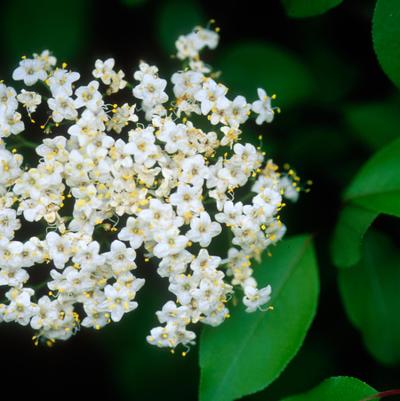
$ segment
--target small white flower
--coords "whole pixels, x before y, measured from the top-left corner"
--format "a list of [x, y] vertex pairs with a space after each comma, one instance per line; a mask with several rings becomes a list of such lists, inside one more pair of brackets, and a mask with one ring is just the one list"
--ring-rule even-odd
[[51, 91], [53, 97], [57, 97], [58, 94], [64, 95], [67, 97], [72, 95], [73, 91], [72, 86], [75, 81], [79, 80], [81, 74], [74, 72], [68, 71], [64, 69], [56, 69], [53, 74], [47, 81]]
[[103, 102], [102, 101], [102, 96], [98, 90], [99, 88], [99, 81], [92, 81], [86, 86], [82, 86], [76, 89], [75, 94], [77, 97], [75, 101], [75, 107], [77, 108], [84, 107], [95, 110], [102, 106]]
[[226, 109], [229, 105], [229, 101], [226, 97], [227, 89], [224, 85], [216, 83], [213, 79], [209, 79], [203, 84], [203, 88], [194, 94], [195, 99], [201, 103], [201, 110], [202, 114], [206, 115], [210, 113], [214, 108], [217, 110], [222, 110]]
[[222, 230], [220, 224], [216, 222], [212, 222], [210, 217], [207, 212], [202, 212], [199, 217], [192, 219], [190, 225], [191, 229], [185, 234], [190, 240], [194, 242], [198, 242], [202, 247], [207, 247], [211, 242], [212, 238], [220, 234]]
[[55, 97], [48, 99], [48, 104], [49, 108], [53, 111], [52, 114], [52, 118], [57, 124], [65, 119], [70, 120], [74, 120], [78, 115], [74, 102], [66, 93], [59, 92]]
[[264, 122], [272, 122], [274, 116], [274, 112], [271, 106], [271, 98], [267, 94], [265, 90], [261, 88], [257, 88], [257, 92], [260, 100], [256, 100], [252, 105], [252, 109], [258, 116], [256, 120], [256, 124], [260, 125]]
[[99, 59], [95, 61], [95, 68], [92, 73], [92, 75], [96, 78], [100, 78], [104, 84], [108, 85], [111, 83], [111, 79], [113, 70], [115, 64], [115, 60], [112, 58], [110, 58], [104, 61], [103, 61]]
[[20, 61], [18, 68], [14, 70], [12, 77], [15, 80], [23, 80], [25, 85], [30, 86], [34, 85], [38, 80], [44, 81], [47, 77], [47, 72], [45, 71], [43, 63], [39, 60], [29, 59], [24, 59]]
[[23, 104], [23, 106], [27, 109], [28, 113], [34, 113], [36, 110], [37, 106], [41, 104], [41, 97], [38, 93], [31, 91], [27, 91], [23, 89], [22, 89], [20, 94], [17, 97], [18, 101]]
[[54, 232], [49, 232], [46, 237], [46, 241], [50, 257], [53, 261], [56, 268], [60, 269], [64, 268], [65, 265], [71, 256], [71, 244], [68, 238], [60, 235]]
[[246, 312], [254, 312], [256, 309], [265, 304], [271, 299], [271, 286], [269, 285], [261, 289], [258, 289], [250, 285], [246, 285], [244, 289], [245, 296], [243, 298], [243, 302], [246, 307]]

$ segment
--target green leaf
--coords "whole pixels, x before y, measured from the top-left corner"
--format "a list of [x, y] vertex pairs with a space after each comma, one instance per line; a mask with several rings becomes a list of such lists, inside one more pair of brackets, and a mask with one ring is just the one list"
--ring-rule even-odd
[[341, 211], [334, 234], [332, 244], [332, 255], [334, 264], [339, 267], [349, 267], [357, 263], [361, 257], [361, 247], [363, 238], [369, 227], [377, 217], [379, 213], [355, 206], [350, 204]]
[[386, 364], [400, 363], [400, 322], [399, 318], [400, 302], [399, 292], [400, 274], [400, 254], [398, 249], [387, 236], [370, 230], [366, 236], [363, 248], [363, 257], [357, 265], [350, 269], [339, 271], [339, 284], [344, 305], [348, 315], [353, 324], [361, 331], [365, 345], [373, 356], [379, 361]]
[[399, 138], [376, 153], [359, 171], [345, 192], [344, 197], [345, 206], [340, 215], [333, 238], [332, 247], [332, 258], [337, 267], [348, 267], [358, 262], [360, 255], [360, 246], [363, 236], [370, 225], [378, 215], [382, 213], [400, 217], [400, 140]]
[[201, 370], [200, 401], [229, 401], [263, 389], [276, 379], [300, 348], [316, 312], [319, 285], [316, 260], [311, 238], [307, 236], [299, 236], [284, 241], [275, 248], [271, 258], [265, 257], [260, 266], [255, 268], [256, 277], [261, 287], [270, 282], [273, 290], [271, 304], [275, 307], [273, 312], [264, 312], [246, 313], [243, 307], [232, 309], [232, 317], [217, 328], [204, 328], [200, 344], [200, 364]]
[[366, 397], [376, 394], [376, 390], [365, 383], [355, 378], [349, 377], [333, 377], [323, 381], [320, 385], [305, 393], [286, 398], [282, 401], [359, 401]]
[[315, 16], [324, 13], [332, 8], [337, 6], [342, 3], [343, 0], [281, 0], [284, 6], [288, 15], [295, 18], [301, 18]]
[[269, 94], [278, 94], [278, 99], [274, 102], [283, 108], [286, 108], [300, 103], [312, 95], [315, 88], [313, 78], [309, 72], [296, 56], [292, 54], [286, 49], [260, 42], [241, 42], [221, 51], [221, 55], [217, 64], [218, 69], [222, 71], [221, 79], [233, 92], [246, 96], [251, 100], [257, 98], [257, 94], [256, 89], [260, 87], [265, 89]]
[[376, 6], [373, 18], [373, 25], [372, 32], [374, 48], [381, 66], [384, 71], [393, 82], [400, 88], [400, 9], [398, 0], [378, 0]]
[[372, 102], [359, 104], [347, 105], [344, 110], [345, 120], [356, 136], [366, 145], [372, 150], [376, 150], [389, 143], [395, 139], [400, 137], [400, 103], [397, 98], [386, 101]]
[[344, 200], [373, 211], [394, 215], [400, 217], [400, 138], [399, 138], [375, 154], [360, 170], [344, 194]]
[[30, 1], [20, 0], [9, 1], [1, 14], [2, 36], [6, 53], [14, 65], [23, 54], [28, 56], [35, 52], [40, 52], [45, 49], [52, 51], [60, 61], [69, 60], [83, 49], [87, 37], [90, 30], [90, 23], [88, 9], [88, 2], [80, 0], [62, 0], [55, 2], [51, 0]]
[[172, 0], [164, 2], [161, 7], [160, 5], [158, 16], [158, 23], [156, 24], [157, 34], [161, 47], [169, 54], [176, 54], [175, 43], [179, 36], [190, 33], [196, 25], [203, 25], [207, 23], [207, 19], [200, 6], [196, 1]]

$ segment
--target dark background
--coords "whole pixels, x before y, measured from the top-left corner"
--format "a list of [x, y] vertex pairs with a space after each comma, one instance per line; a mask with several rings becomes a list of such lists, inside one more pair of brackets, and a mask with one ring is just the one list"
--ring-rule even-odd
[[[88, 80], [95, 58], [115, 57], [117, 66], [125, 71], [132, 83], [132, 73], [140, 59], [159, 65], [161, 75], [168, 77], [178, 64], [168, 56], [176, 34], [186, 32], [192, 21], [205, 24], [213, 17], [221, 29], [221, 42], [216, 54], [242, 41], [271, 43], [299, 59], [314, 82], [314, 90], [310, 95], [286, 107], [278, 102], [283, 111], [269, 128], [264, 140], [268, 153], [279, 163], [289, 162], [305, 180], [312, 179], [314, 184], [310, 193], [303, 193], [298, 204], [289, 206], [284, 217], [289, 229], [288, 235], [309, 232], [313, 233], [316, 240], [321, 280], [321, 297], [317, 316], [301, 350], [280, 378], [266, 390], [244, 399], [272, 401], [312, 387], [328, 376], [339, 375], [355, 376], [381, 391], [400, 387], [400, 368], [382, 366], [371, 357], [363, 346], [361, 336], [350, 324], [343, 309], [337, 287], [335, 267], [330, 263], [329, 242], [340, 207], [340, 195], [353, 175], [378, 146], [390, 138], [391, 132], [377, 146], [361, 137], [347, 112], [366, 102], [379, 102], [391, 110], [400, 105], [395, 89], [379, 67], [372, 46], [371, 23], [374, 1], [346, 1], [340, 6], [321, 16], [299, 20], [288, 18], [279, 1], [216, 1], [188, 2], [114, 0], [106, 3], [86, 1], [3, 1], [0, 7], [1, 51], [0, 74], [8, 83], [20, 55], [48, 47]], [[150, 266], [139, 266], [139, 275], [150, 278], [138, 296], [139, 309], [101, 331], [83, 330], [66, 343], [60, 342], [51, 348], [33, 346], [30, 329], [1, 324], [0, 335], [1, 381], [5, 387], [11, 385], [18, 397], [37, 398], [58, 397], [120, 401], [171, 399], [197, 400], [199, 375], [197, 347], [191, 350], [186, 358], [153, 348], [146, 343], [145, 336], [156, 322], [154, 313], [167, 298], [166, 283], [147, 270]], [[399, 226], [387, 217], [376, 222], [378, 228], [398, 235]], [[218, 56], [210, 54], [209, 61], [218, 65]], [[394, 124], [400, 124], [394, 115]]]

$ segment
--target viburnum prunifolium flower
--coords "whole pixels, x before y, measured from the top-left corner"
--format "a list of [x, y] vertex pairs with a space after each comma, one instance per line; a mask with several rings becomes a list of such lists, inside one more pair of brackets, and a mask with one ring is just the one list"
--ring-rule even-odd
[[[189, 346], [195, 342], [196, 335], [192, 328], [197, 323], [218, 326], [229, 317], [228, 302], [237, 286], [247, 311], [264, 310], [271, 297], [271, 286], [259, 288], [253, 276], [252, 262], [283, 237], [286, 229], [279, 216], [285, 198], [296, 200], [300, 189], [297, 176], [292, 170], [285, 174], [257, 147], [241, 141], [242, 126], [254, 117], [257, 124], [270, 123], [276, 111], [264, 89], [258, 88], [258, 99], [250, 103], [242, 96], [230, 97], [228, 88], [216, 80], [212, 67], [201, 61], [200, 53], [204, 48], [215, 49], [220, 38], [212, 29], [197, 27], [190, 33], [177, 39], [177, 58], [184, 64], [168, 81], [161, 76], [157, 67], [141, 62], [129, 85], [123, 71], [117, 70], [115, 59], [96, 60], [91, 81], [80, 84], [80, 73], [68, 69], [66, 63], [58, 65], [55, 57], [48, 51], [22, 59], [12, 75], [20, 90], [0, 83], [0, 288], [3, 298], [0, 304], [0, 321], [29, 325], [35, 330], [35, 343], [42, 339], [51, 344], [56, 340], [67, 340], [82, 327], [98, 329], [112, 322], [116, 322], [138, 307], [137, 296], [145, 281], [136, 263], [139, 252], [168, 283], [170, 297], [156, 314], [159, 325], [151, 330], [146, 340], [155, 346], [175, 349], [178, 345]], [[212, 246], [221, 234], [225, 236], [228, 230], [231, 240], [220, 255]], [[48, 279], [40, 285], [34, 284], [36, 271], [48, 269]], [[112, 95], [124, 89], [126, 103], [116, 104]], [[25, 153], [26, 162], [20, 150], [33, 147], [35, 155]]]

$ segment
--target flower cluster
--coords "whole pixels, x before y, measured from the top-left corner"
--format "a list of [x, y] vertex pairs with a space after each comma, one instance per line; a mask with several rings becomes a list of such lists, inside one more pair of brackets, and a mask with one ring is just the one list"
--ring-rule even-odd
[[[240, 287], [247, 313], [259, 309], [270, 300], [271, 287], [258, 288], [251, 266], [252, 260], [258, 260], [264, 250], [281, 239], [286, 229], [279, 217], [284, 197], [295, 200], [299, 191], [296, 176], [279, 173], [277, 166], [258, 148], [249, 143], [240, 142], [243, 124], [256, 113], [256, 124], [273, 121], [275, 109], [271, 105], [271, 99], [263, 89], [258, 89], [259, 99], [250, 104], [243, 96], [229, 97], [227, 87], [215, 80], [211, 68], [200, 59], [199, 52], [206, 47], [214, 49], [220, 39], [215, 31], [199, 27], [186, 36], [181, 36], [176, 43], [179, 58], [186, 67], [171, 76], [172, 92], [167, 94], [167, 81], [159, 76], [158, 68], [142, 62], [133, 76], [135, 84], [128, 84], [122, 71], [116, 72], [114, 59], [96, 61], [92, 81], [79, 86], [80, 74], [68, 69], [65, 63], [58, 67], [55, 58], [47, 51], [22, 59], [12, 78], [28, 87], [19, 91], [0, 83], [0, 289], [4, 297], [0, 304], [0, 321], [30, 325], [36, 332], [35, 339], [66, 340], [82, 326], [99, 329], [112, 321], [116, 322], [139, 305], [135, 299], [145, 280], [135, 275], [137, 254], [152, 262], [160, 276], [168, 280], [171, 297], [156, 314], [160, 325], [150, 331], [146, 341], [159, 347], [170, 347], [192, 344], [197, 336], [189, 327], [197, 322], [217, 326], [230, 316], [227, 305], [235, 286]], [[104, 99], [129, 86], [138, 103], [115, 104]], [[211, 254], [212, 243], [223, 232], [232, 238], [224, 255]], [[25, 161], [18, 147], [33, 146], [37, 155], [37, 165]], [[36, 140], [34, 113], [48, 120], [40, 126], [41, 139]], [[50, 276], [43, 284], [34, 284], [35, 273]], [[39, 234], [21, 238], [40, 225], [45, 228]]]

